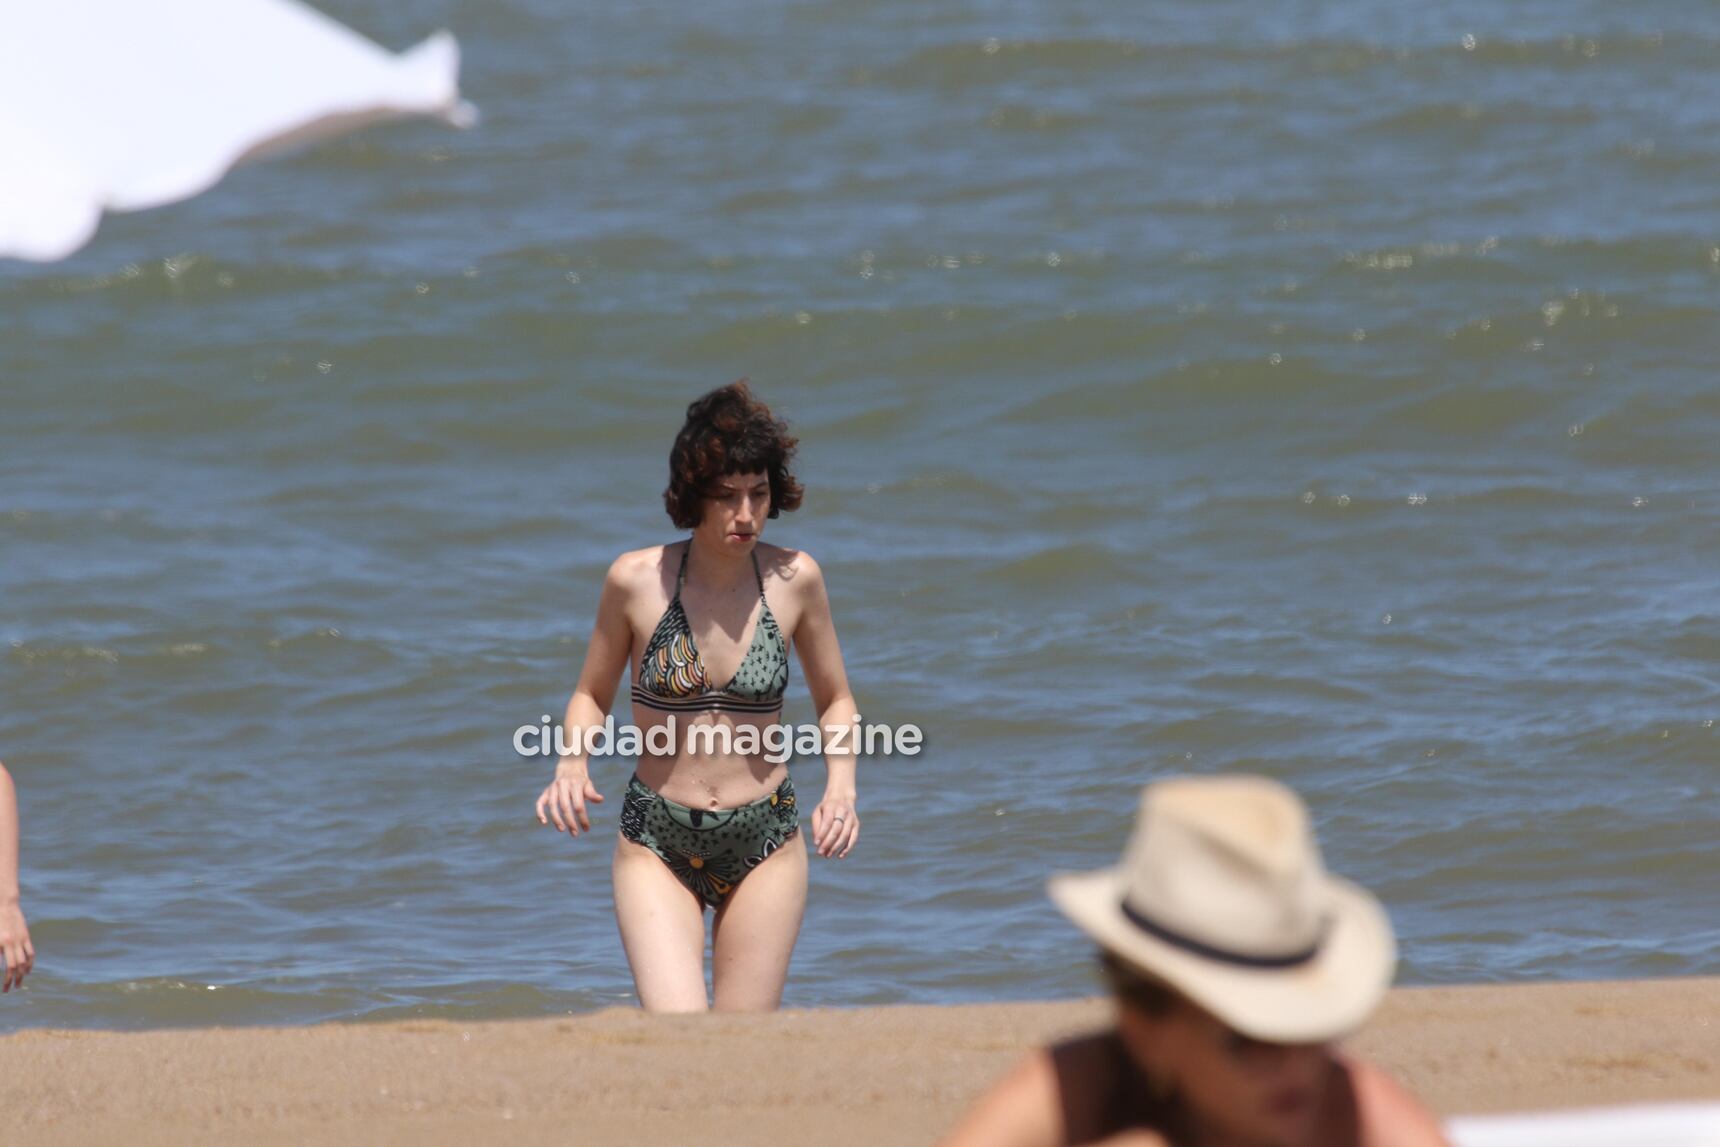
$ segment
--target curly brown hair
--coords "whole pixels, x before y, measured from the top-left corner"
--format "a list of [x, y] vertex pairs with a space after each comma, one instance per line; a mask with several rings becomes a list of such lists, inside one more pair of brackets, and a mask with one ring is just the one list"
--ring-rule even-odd
[[804, 490], [788, 469], [799, 440], [789, 434], [787, 422], [774, 416], [768, 406], [751, 394], [746, 378], [707, 393], [688, 405], [685, 422], [670, 453], [670, 482], [663, 495], [667, 512], [677, 529], [694, 529], [703, 518], [703, 503], [717, 480], [725, 476], [763, 471], [768, 475], [771, 500], [769, 518], [800, 507]]

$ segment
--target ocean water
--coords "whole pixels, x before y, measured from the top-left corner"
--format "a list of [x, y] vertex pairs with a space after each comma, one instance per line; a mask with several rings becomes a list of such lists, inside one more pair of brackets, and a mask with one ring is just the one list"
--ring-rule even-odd
[[[1139, 785], [1172, 772], [1262, 771], [1295, 784], [1312, 806], [1331, 867], [1377, 890], [1395, 918], [1407, 984], [1720, 973], [1720, 504], [1714, 443], [1720, 431], [1720, 11], [1684, 4], [1123, 3], [1118, 0], [569, 5], [543, 0], [343, 0], [323, 7], [396, 50], [443, 25], [459, 34], [480, 129], [392, 126], [241, 172], [195, 202], [110, 220], [70, 263], [0, 266], [0, 748], [22, 791], [25, 902], [40, 958], [26, 989], [0, 999], [0, 1030], [543, 1015], [629, 1002], [631, 986], [611, 916], [607, 840], [553, 835], [531, 813], [549, 768], [512, 752], [512, 730], [562, 708], [578, 670], [603, 570], [615, 553], [676, 536], [660, 507], [668, 446], [691, 397], [743, 374], [800, 432], [805, 505], [765, 534], [819, 557], [862, 713], [926, 730], [925, 752], [862, 767], [863, 843], [846, 862], [819, 861], [785, 1002], [795, 1006], [1049, 998], [1093, 991], [1085, 945], [1042, 895], [1050, 871], [1110, 864], [1124, 843]], [[598, 764], [607, 831], [630, 766]], [[822, 789], [821, 762], [795, 765], [806, 804]], [[814, 717], [797, 666], [786, 719]]]

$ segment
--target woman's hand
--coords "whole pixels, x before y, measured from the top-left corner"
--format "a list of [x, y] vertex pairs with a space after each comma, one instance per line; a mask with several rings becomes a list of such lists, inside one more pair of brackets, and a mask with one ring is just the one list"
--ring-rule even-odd
[[552, 820], [558, 831], [567, 831], [572, 838], [590, 829], [590, 821], [586, 806], [588, 802], [603, 803], [604, 797], [595, 789], [585, 768], [564, 763], [558, 766], [556, 775], [537, 800], [536, 811], [541, 824], [549, 824]]
[[819, 856], [845, 858], [859, 838], [859, 821], [853, 795], [827, 793], [813, 813], [812, 822], [814, 843]]
[[4, 959], [5, 971], [0, 992], [9, 992], [13, 987], [21, 985], [25, 976], [33, 968], [34, 950], [21, 908], [15, 903], [0, 905], [0, 958]]

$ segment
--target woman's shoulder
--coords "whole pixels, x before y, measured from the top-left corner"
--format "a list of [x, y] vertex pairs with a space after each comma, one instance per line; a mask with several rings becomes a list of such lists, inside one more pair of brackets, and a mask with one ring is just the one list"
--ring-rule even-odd
[[969, 1108], [959, 1123], [939, 1141], [939, 1147], [1058, 1147], [1065, 1142], [1058, 1100], [1058, 1078], [1048, 1051], [1038, 1048], [1019, 1061]]
[[805, 583], [812, 581], [824, 586], [824, 569], [807, 550], [797, 550], [789, 545], [772, 545], [768, 542], [760, 542], [758, 548], [752, 551], [759, 556], [759, 569], [767, 576], [775, 576], [786, 581]]
[[1115, 1103], [1120, 1079], [1122, 1049], [1113, 1030], [1072, 1038], [1029, 1053], [970, 1110], [966, 1118], [943, 1142], [942, 1147], [1056, 1147], [1103, 1144], [1118, 1147], [1167, 1147], [1168, 1141], [1152, 1127], [1119, 1116]]
[[761, 542], [757, 543], [755, 550], [761, 574], [768, 580], [778, 580], [796, 592], [822, 591], [824, 580], [822, 569], [810, 553], [804, 550]]
[[629, 593], [660, 582], [665, 562], [675, 555], [684, 543], [676, 542], [650, 546], [624, 552], [612, 561], [606, 574], [606, 584]]
[[1339, 1061], [1346, 1070], [1356, 1110], [1360, 1147], [1450, 1147], [1440, 1122], [1415, 1095], [1382, 1069], [1356, 1058], [1341, 1056]]
[[1163, 1122], [1159, 1102], [1146, 1092], [1115, 1028], [1069, 1038], [1050, 1047], [1048, 1057], [1054, 1074], [1067, 1141], [1071, 1144], [1130, 1143], [1161, 1145], [1168, 1143], [1156, 1128]]

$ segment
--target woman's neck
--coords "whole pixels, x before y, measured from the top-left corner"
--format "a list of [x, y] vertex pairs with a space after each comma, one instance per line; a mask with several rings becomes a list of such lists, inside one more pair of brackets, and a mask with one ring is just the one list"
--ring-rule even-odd
[[695, 534], [689, 541], [687, 581], [696, 581], [701, 586], [719, 591], [732, 590], [752, 580], [752, 561], [749, 554], [731, 555], [714, 546], [702, 543]]

